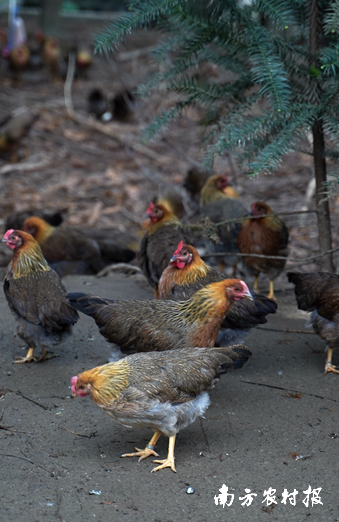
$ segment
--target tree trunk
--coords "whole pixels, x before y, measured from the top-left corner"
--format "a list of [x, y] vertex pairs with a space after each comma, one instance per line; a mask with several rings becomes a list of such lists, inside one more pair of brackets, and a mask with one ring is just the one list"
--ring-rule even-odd
[[[314, 124], [312, 128], [314, 165], [316, 184], [316, 203], [320, 254], [332, 249], [332, 238], [330, 216], [329, 203], [324, 194], [325, 185], [327, 180], [326, 169], [324, 132], [322, 120], [318, 119]], [[321, 30], [321, 23], [319, 9], [319, 0], [310, 0], [310, 21], [309, 36], [310, 66], [318, 68], [316, 55], [319, 45], [319, 33]], [[319, 258], [319, 270], [334, 273], [333, 257], [332, 253]], [[320, 87], [317, 78], [311, 78], [314, 88], [309, 101], [314, 104], [318, 104], [321, 96]]]
[[[316, 203], [320, 254], [332, 249], [332, 239], [329, 203], [324, 194], [325, 183], [327, 179], [326, 172], [326, 163], [324, 155], [325, 148], [322, 121], [318, 121], [312, 126], [313, 142], [314, 165], [316, 184]], [[332, 253], [319, 258], [319, 267], [321, 271], [334, 273], [333, 257]]]

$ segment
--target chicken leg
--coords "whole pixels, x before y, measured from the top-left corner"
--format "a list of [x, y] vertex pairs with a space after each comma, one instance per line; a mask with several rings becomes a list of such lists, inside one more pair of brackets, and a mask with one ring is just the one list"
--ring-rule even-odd
[[48, 355], [47, 354], [46, 349], [42, 348], [40, 356], [34, 356], [34, 348], [29, 348], [27, 353], [25, 357], [21, 357], [17, 356], [14, 358], [17, 360], [13, 361], [13, 364], [21, 364], [31, 362], [42, 362], [42, 361], [51, 359], [60, 356], [56, 354]]
[[258, 285], [259, 275], [255, 276], [253, 287], [253, 288], [256, 292], [258, 289]]
[[130, 457], [139, 456], [138, 462], [139, 462], [151, 455], [158, 457], [159, 456], [154, 450], [154, 448], [157, 442], [162, 434], [160, 431], [156, 431], [150, 441], [146, 446], [144, 450], [140, 449], [136, 447], [135, 450], [138, 452], [134, 453], [126, 454], [121, 455], [121, 457]]
[[151, 471], [154, 472], [164, 468], [169, 467], [171, 468], [173, 472], [176, 472], [175, 465], [174, 449], [175, 445], [176, 435], [175, 435], [171, 437], [169, 437], [169, 443], [168, 454], [167, 459], [163, 460], [156, 460], [152, 462], [157, 463], [161, 464], [162, 465], [158, 466]]
[[274, 294], [274, 284], [273, 280], [270, 280], [269, 283], [269, 293], [267, 297], [276, 301], [276, 298]]
[[325, 374], [329, 372], [338, 373], [339, 373], [339, 371], [336, 366], [333, 366], [332, 363], [332, 356], [333, 348], [329, 347], [328, 346], [327, 355], [325, 366]]

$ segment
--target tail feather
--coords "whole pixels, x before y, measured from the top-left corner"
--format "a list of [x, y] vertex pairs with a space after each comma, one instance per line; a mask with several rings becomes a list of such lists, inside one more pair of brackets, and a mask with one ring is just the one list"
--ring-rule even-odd
[[316, 308], [318, 301], [321, 297], [323, 292], [330, 283], [333, 286], [338, 284], [338, 278], [336, 275], [325, 273], [311, 273], [313, 272], [305, 273], [301, 273], [287, 272], [288, 282], [295, 284], [295, 294], [299, 310], [300, 309], [306, 311], [312, 311]]
[[102, 308], [115, 302], [109, 299], [102, 298], [98, 296], [89, 295], [79, 292], [74, 293], [67, 294], [66, 298], [68, 299], [71, 306], [75, 309], [85, 314], [95, 318], [95, 317]]
[[245, 364], [252, 354], [251, 350], [247, 347], [243, 345], [234, 345], [234, 346], [218, 348], [222, 350], [225, 356], [227, 356], [228, 360], [221, 364], [220, 367], [221, 371], [220, 374], [226, 373], [229, 370], [233, 370], [240, 369]]

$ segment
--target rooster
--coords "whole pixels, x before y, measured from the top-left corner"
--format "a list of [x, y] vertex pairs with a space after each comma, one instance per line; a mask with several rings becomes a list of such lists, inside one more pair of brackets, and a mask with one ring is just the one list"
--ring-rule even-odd
[[327, 342], [327, 355], [325, 367], [325, 374], [329, 372], [339, 373], [339, 369], [332, 365], [332, 357], [333, 349], [337, 348], [339, 344], [339, 276], [327, 273], [298, 273], [288, 272], [287, 275], [289, 282], [295, 284], [295, 292], [298, 308], [308, 312], [312, 312], [310, 321], [316, 334], [317, 334]]
[[[48, 265], [44, 258], [39, 245], [32, 236], [24, 232], [16, 230], [8, 230], [2, 239], [13, 251], [13, 258], [7, 268], [4, 281], [4, 290], [7, 301], [17, 323], [16, 334], [27, 343], [29, 348], [26, 357], [22, 358], [16, 357], [16, 363], [36, 362], [52, 358], [46, 352], [46, 346], [59, 343], [63, 335], [70, 332], [70, 327], [78, 321], [78, 313], [70, 305], [65, 297], [66, 291], [58, 276]], [[34, 356], [34, 350], [37, 346], [41, 346], [41, 353], [40, 357]]]
[[[226, 279], [226, 275], [210, 267], [203, 261], [194, 247], [180, 242], [170, 261], [169, 265], [164, 271], [159, 282], [159, 295], [160, 299], [169, 299], [177, 301], [183, 301], [189, 299], [198, 290], [209, 284], [221, 281]], [[276, 302], [264, 296], [251, 292], [254, 300], [238, 300], [234, 301], [223, 323], [217, 339], [217, 344], [224, 346], [236, 342], [242, 342], [244, 335], [250, 332], [250, 328], [267, 322], [266, 315], [275, 313], [277, 308]]]
[[154, 450], [156, 444], [162, 434], [169, 437], [169, 446], [167, 459], [153, 461], [161, 465], [154, 468], [152, 472], [169, 467], [176, 473], [174, 451], [176, 435], [179, 431], [195, 421], [197, 417], [202, 416], [210, 404], [210, 400], [206, 390], [214, 386], [218, 379], [218, 375], [226, 370], [241, 367], [251, 355], [251, 351], [244, 346], [239, 345], [231, 348], [188, 348], [165, 353], [135, 354], [114, 363], [107, 364], [84, 372], [72, 378], [71, 383], [73, 395], [83, 397], [90, 395], [92, 399], [104, 412], [123, 425], [129, 427], [148, 427], [155, 432], [145, 449], [135, 448], [136, 453], [123, 454], [122, 457], [139, 457], [139, 462], [150, 456], [160, 457]]
[[242, 280], [231, 279], [208, 285], [197, 292], [188, 301], [182, 302], [159, 300], [118, 300], [114, 301], [81, 293], [72, 293], [67, 296], [72, 307], [94, 318], [100, 332], [108, 342], [117, 344], [123, 353], [127, 354], [133, 351], [139, 352], [162, 351], [183, 348], [192, 346], [199, 347], [213, 347], [222, 323], [234, 301], [245, 298], [253, 299], [247, 286]]
[[145, 233], [141, 242], [140, 249], [137, 255], [137, 262], [151, 286], [154, 288], [155, 298], [158, 298], [158, 282], [163, 271], [166, 267], [178, 242], [183, 239], [187, 242], [187, 233], [185, 233], [180, 221], [170, 210], [167, 206], [160, 204], [155, 205], [152, 201], [147, 210], [148, 219], [144, 225]]
[[262, 202], [252, 203], [250, 215], [257, 219], [246, 219], [243, 223], [239, 232], [238, 239], [238, 247], [240, 252], [244, 254], [257, 254], [269, 256], [277, 256], [284, 257], [284, 259], [268, 259], [256, 257], [243, 257], [243, 263], [250, 273], [255, 276], [254, 286], [254, 290], [258, 290], [258, 281], [260, 273], [266, 274], [269, 278], [269, 298], [275, 299], [273, 281], [283, 270], [285, 266], [288, 254], [288, 244], [289, 236], [288, 229], [280, 218], [274, 215], [272, 209], [266, 204]]
[[66, 227], [54, 227], [42, 219], [37, 216], [32, 216], [25, 220], [23, 230], [33, 236], [39, 244], [44, 256], [49, 264], [61, 277], [70, 273], [77, 274], [87, 273], [94, 274], [104, 268], [105, 264], [101, 257], [100, 249], [96, 241], [87, 237], [80, 232], [74, 229]]
[[[238, 199], [238, 194], [232, 186], [226, 176], [215, 175], [209, 178], [205, 184], [201, 192], [200, 203], [200, 213], [201, 217], [208, 218], [214, 223], [239, 219], [247, 215], [247, 211], [244, 205]], [[222, 257], [218, 269], [223, 270], [224, 266], [233, 266], [233, 276], [236, 276], [237, 266], [237, 259], [236, 255], [238, 251], [237, 244], [237, 238], [240, 227], [240, 220], [234, 222], [218, 226], [218, 235], [222, 244], [216, 245], [212, 243], [209, 247], [210, 250], [216, 253], [226, 252], [234, 255]]]

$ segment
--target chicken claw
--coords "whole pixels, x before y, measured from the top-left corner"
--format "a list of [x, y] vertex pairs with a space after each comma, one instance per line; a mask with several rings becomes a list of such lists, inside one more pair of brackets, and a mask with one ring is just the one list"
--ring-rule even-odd
[[122, 454], [121, 457], [132, 457], [139, 456], [138, 462], [142, 461], [143, 460], [149, 456], [153, 455], [154, 456], [159, 457], [159, 455], [148, 445], [144, 448], [146, 449], [140, 449], [136, 447], [135, 446], [136, 453]]
[[130, 457], [139, 456], [138, 462], [139, 462], [151, 455], [158, 457], [160, 456], [154, 451], [154, 448], [162, 433], [160, 431], [156, 431], [150, 441], [146, 446], [144, 450], [140, 449], [136, 447], [135, 450], [138, 452], [134, 453], [126, 454], [121, 455], [121, 457]]
[[155, 460], [152, 462], [163, 464], [159, 466], [158, 466], [151, 471], [151, 472], [155, 472], [161, 469], [163, 469], [167, 467], [169, 467], [173, 470], [172, 471], [176, 473], [175, 465], [174, 461], [174, 457], [170, 459], [168, 458], [164, 460]]
[[331, 372], [339, 374], [339, 371], [336, 366], [332, 365], [331, 362], [326, 362], [325, 366], [325, 370], [324, 374]]
[[327, 355], [325, 366], [325, 375], [329, 372], [331, 372], [339, 374], [339, 371], [336, 366], [332, 365], [332, 358], [333, 348], [329, 347], [328, 346]]
[[22, 364], [32, 362], [36, 362], [34, 363], [45, 361], [43, 360], [48, 360], [60, 356], [56, 354], [47, 355], [47, 352], [43, 349], [40, 356], [34, 356], [34, 348], [29, 348], [29, 349], [25, 357], [21, 357], [17, 356], [15, 357], [15, 361], [13, 361], [13, 364]]
[[176, 473], [175, 464], [174, 449], [176, 437], [176, 435], [175, 435], [169, 438], [169, 446], [167, 459], [163, 460], [156, 460], [152, 462], [157, 463], [162, 464], [160, 465], [155, 468], [150, 472], [155, 472], [159, 470], [164, 468], [169, 467], [173, 470], [172, 471]]

